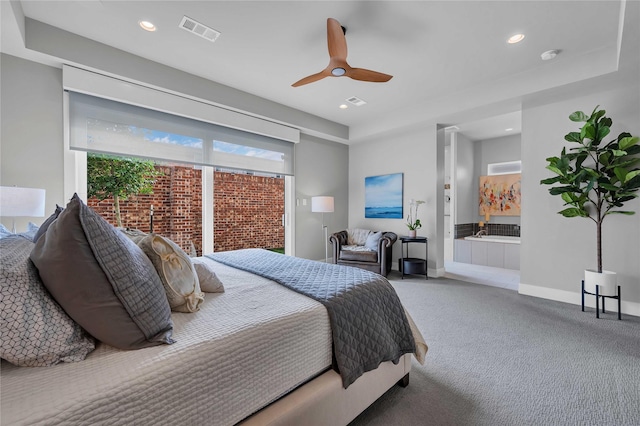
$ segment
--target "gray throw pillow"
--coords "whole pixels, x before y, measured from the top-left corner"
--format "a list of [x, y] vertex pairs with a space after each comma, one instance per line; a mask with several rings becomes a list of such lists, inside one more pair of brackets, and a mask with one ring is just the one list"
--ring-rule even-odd
[[45, 221], [39, 228], [35, 234], [33, 238], [33, 242], [35, 243], [46, 231], [53, 221], [56, 220], [60, 213], [62, 212], [63, 208], [56, 204], [56, 208], [53, 214], [46, 219]]
[[123, 349], [134, 349], [174, 342], [171, 338], [173, 327], [169, 305], [161, 282], [151, 262], [139, 247], [82, 202], [75, 194], [71, 201], [36, 244], [31, 254], [31, 258], [38, 269], [43, 282], [54, 298], [74, 320], [95, 338], [112, 346]]
[[138, 244], [138, 242], [148, 235], [148, 234], [136, 229], [124, 228], [116, 228], [118, 229], [126, 236], [130, 239], [135, 243]]
[[33, 367], [48, 366], [63, 362], [74, 362], [83, 360], [95, 347], [93, 339], [77, 324], [72, 320], [51, 296], [40, 280], [37, 270], [28, 257], [35, 244], [17, 234], [0, 239], [0, 357], [15, 365]]
[[382, 232], [381, 231], [379, 232], [371, 233], [367, 238], [365, 245], [366, 248], [373, 251], [377, 251], [378, 249], [379, 240], [380, 240], [382, 236]]

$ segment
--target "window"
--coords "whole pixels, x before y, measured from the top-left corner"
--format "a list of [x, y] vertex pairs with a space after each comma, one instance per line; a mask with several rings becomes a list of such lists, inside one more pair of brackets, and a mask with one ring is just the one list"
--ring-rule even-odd
[[72, 92], [69, 94], [71, 123], [70, 132], [70, 147], [77, 150], [149, 158], [159, 160], [280, 174], [293, 175], [293, 143], [200, 121], [113, 101]]
[[495, 163], [489, 163], [487, 166], [487, 175], [497, 175], [508, 174], [521, 173], [521, 160], [516, 161], [505, 162]]

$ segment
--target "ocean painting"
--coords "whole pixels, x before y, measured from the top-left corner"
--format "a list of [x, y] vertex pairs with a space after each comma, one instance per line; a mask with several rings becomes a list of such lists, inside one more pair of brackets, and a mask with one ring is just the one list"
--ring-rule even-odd
[[392, 174], [368, 177], [365, 178], [365, 218], [378, 218], [403, 219], [403, 173]]

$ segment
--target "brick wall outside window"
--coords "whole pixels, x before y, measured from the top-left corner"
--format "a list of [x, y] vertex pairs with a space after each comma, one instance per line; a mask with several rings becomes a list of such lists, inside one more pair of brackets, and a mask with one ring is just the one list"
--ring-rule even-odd
[[284, 178], [278, 178], [249, 175], [238, 173], [215, 172], [214, 181], [214, 251], [223, 251], [236, 249], [257, 247], [266, 248], [279, 248], [284, 246], [284, 228], [282, 224], [282, 216], [284, 212]]
[[[214, 176], [214, 252], [244, 248], [279, 248], [284, 246], [284, 229], [281, 222], [284, 211], [284, 179], [215, 171]], [[156, 180], [152, 194], [132, 196], [120, 202], [122, 223], [124, 227], [150, 232], [150, 208], [153, 204], [153, 231], [172, 240], [188, 253], [202, 255], [202, 171], [193, 167], [160, 165], [155, 167], [162, 173]], [[99, 202], [94, 198], [90, 198], [87, 204], [95, 210], [111, 224], [115, 225], [115, 215], [113, 211], [113, 199], [106, 199]]]

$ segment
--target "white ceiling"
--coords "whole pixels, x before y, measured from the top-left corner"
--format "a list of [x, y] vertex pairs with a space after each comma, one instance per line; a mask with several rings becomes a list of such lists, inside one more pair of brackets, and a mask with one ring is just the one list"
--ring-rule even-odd
[[[500, 115], [516, 111], [523, 96], [616, 70], [622, 2], [618, 1], [199, 1], [22, 1], [10, 8], [2, 1], [2, 52], [55, 64], [55, 58], [40, 56], [27, 50], [20, 35], [21, 18], [14, 7], [21, 6], [25, 16], [134, 54], [347, 126], [353, 140], [426, 119], [472, 117], [482, 118], [484, 105], [504, 105]], [[388, 83], [368, 83], [344, 78], [329, 78], [298, 88], [291, 87], [291, 83], [327, 67], [326, 20], [332, 16], [347, 28], [348, 61], [351, 66], [371, 69], [393, 75]], [[214, 44], [177, 27], [184, 15], [215, 29], [222, 34]], [[352, 95], [365, 100], [368, 104], [343, 110], [337, 107]], [[494, 131], [484, 130], [483, 138], [504, 135], [504, 125], [489, 122], [488, 127], [496, 126]], [[539, 54], [550, 49], [558, 49], [562, 52], [555, 60], [543, 62]], [[137, 24], [142, 19], [151, 21], [159, 28], [155, 33], [144, 32]], [[526, 35], [524, 41], [515, 45], [506, 44], [507, 37], [520, 32]], [[449, 122], [463, 128], [464, 122]], [[477, 112], [465, 116], [464, 111]]]
[[509, 113], [493, 116], [480, 120], [466, 122], [457, 124], [453, 127], [457, 132], [462, 134], [472, 141], [480, 141], [495, 138], [509, 136], [521, 133], [521, 111], [515, 111]]

